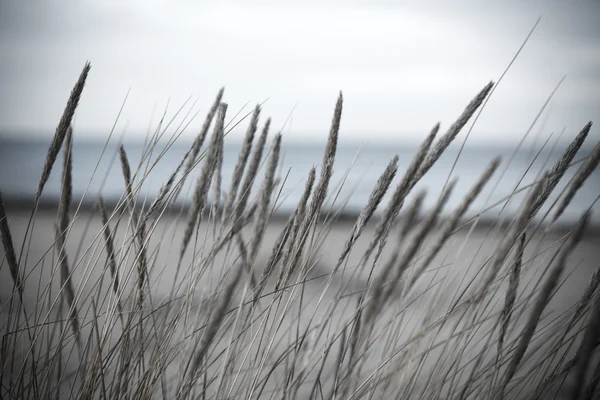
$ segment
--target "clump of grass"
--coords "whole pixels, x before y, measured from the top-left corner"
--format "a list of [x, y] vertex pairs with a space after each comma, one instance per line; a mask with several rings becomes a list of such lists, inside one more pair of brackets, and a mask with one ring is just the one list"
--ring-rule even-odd
[[233, 172], [231, 184], [227, 196], [227, 202], [222, 215], [230, 215], [235, 201], [236, 200], [243, 173], [248, 161], [251, 152], [255, 134], [257, 130], [260, 111], [260, 107], [256, 106], [247, 130], [239, 156], [238, 161]]
[[532, 309], [531, 314], [517, 344], [517, 346], [510, 360], [503, 379], [496, 393], [495, 399], [502, 399], [506, 388], [515, 374], [530, 343], [535, 330], [539, 323], [542, 313], [548, 304], [551, 297], [552, 293], [558, 284], [561, 275], [565, 269], [567, 258], [581, 239], [586, 226], [589, 221], [589, 213], [585, 213], [568, 238], [564, 246], [557, 255], [557, 259], [556, 263], [551, 270]]
[[[228, 106], [220, 89], [195, 140], [147, 207], [141, 200], [142, 189], [152, 172], [158, 139], [146, 142], [144, 158], [133, 171], [125, 147], [118, 147], [125, 192], [110, 214], [102, 196], [98, 198], [99, 219], [92, 212], [69, 210], [72, 199], [73, 116], [90, 68], [86, 63], [53, 138], [36, 194], [35, 209], [60, 151], [65, 152], [55, 235], [41, 256], [30, 250], [45, 226], [28, 226], [20, 255], [9, 225], [10, 211], [5, 209], [0, 191], [0, 234], [12, 289], [8, 308], [2, 292], [2, 333], [0, 397], [13, 398], [329, 398], [348, 399], [369, 398], [541, 398], [561, 389], [555, 382], [571, 374], [575, 383], [566, 389], [573, 398], [593, 394], [599, 380], [587, 372], [598, 359], [599, 272], [594, 275], [571, 313], [552, 315], [548, 310], [577, 261], [574, 256], [591, 218], [589, 210], [565, 235], [548, 230], [539, 235], [537, 222], [552, 214], [551, 226], [598, 165], [598, 145], [579, 168], [560, 201], [548, 205], [548, 199], [570, 167], [593, 125], [586, 124], [556, 164], [533, 183], [519, 210], [499, 237], [487, 239], [493, 229], [482, 232], [487, 242], [472, 255], [459, 252], [474, 237], [461, 231], [460, 222], [501, 164], [499, 157], [491, 161], [448, 217], [441, 212], [456, 189], [457, 178], [450, 179], [431, 209], [424, 209], [425, 188], [420, 187], [423, 178], [490, 95], [494, 83], [486, 84], [436, 143], [440, 122], [425, 136], [411, 161], [393, 156], [374, 185], [366, 205], [351, 224], [336, 224], [337, 194], [332, 190], [343, 106], [342, 92], [337, 98], [322, 163], [309, 170], [303, 192], [293, 212], [281, 223], [273, 216], [286, 182], [278, 167], [284, 139], [278, 132], [266, 150], [271, 121], [265, 118], [260, 136], [254, 140], [262, 119], [260, 106], [254, 107], [228, 189], [222, 187]], [[187, 211], [175, 204], [188, 176], [196, 181]], [[532, 289], [527, 279], [541, 271], [540, 286]], [[333, 251], [332, 236], [342, 236], [338, 253]], [[82, 229], [80, 219], [87, 212], [91, 222]], [[212, 137], [201, 151], [214, 119]], [[62, 302], [70, 309], [63, 324]], [[550, 206], [547, 215], [537, 216], [542, 206]], [[545, 244], [533, 252], [532, 239]], [[388, 191], [391, 199], [379, 211]], [[34, 209], [31, 219], [42, 218]], [[464, 273], [459, 285], [453, 278]]]
[[208, 193], [217, 162], [220, 138], [223, 134], [224, 121], [227, 108], [227, 104], [223, 103], [219, 105], [219, 113], [210, 145], [208, 156], [205, 161], [202, 172], [197, 182], [191, 209], [188, 216], [188, 222], [182, 244], [180, 255], [180, 260], [183, 258], [190, 241], [195, 228], [204, 210]]

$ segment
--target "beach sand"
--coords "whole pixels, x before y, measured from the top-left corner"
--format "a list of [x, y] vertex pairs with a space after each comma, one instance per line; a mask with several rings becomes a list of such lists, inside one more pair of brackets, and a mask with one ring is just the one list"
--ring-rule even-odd
[[[398, 246], [398, 229], [394, 228], [381, 255], [380, 261], [371, 272], [372, 259], [361, 269], [358, 264], [373, 236], [375, 223], [369, 224], [353, 248], [349, 258], [334, 276], [330, 275], [354, 224], [350, 218], [338, 222], [321, 224], [309, 239], [313, 253], [306, 261], [308, 282], [304, 285], [290, 286], [284, 299], [290, 300], [288, 313], [282, 312], [264, 320], [265, 325], [282, 323], [270, 353], [277, 354], [277, 349], [285, 349], [292, 339], [291, 331], [308, 326], [329, 327], [322, 337], [315, 337], [314, 347], [332, 338], [354, 313], [358, 295], [366, 289], [369, 275], [377, 276], [390, 255]], [[381, 341], [373, 344], [373, 366], [388, 358], [390, 348], [409, 339], [423, 327], [422, 320], [433, 321], [442, 316], [463, 290], [469, 290], [470, 280], [485, 273], [485, 263], [506, 233], [506, 227], [486, 224], [472, 228], [468, 225], [452, 236], [436, 257], [431, 266], [401, 302], [399, 292], [382, 315], [382, 327], [387, 317], [395, 317], [395, 327], [382, 330]], [[114, 309], [114, 298], [110, 291], [110, 281], [101, 220], [98, 213], [85, 210], [75, 216], [67, 239], [66, 250], [77, 294], [77, 303], [83, 332], [89, 334], [92, 316], [91, 299], [104, 299], [96, 305], [98, 314], [104, 316]], [[25, 280], [24, 303], [37, 322], [50, 321], [58, 317], [36, 308], [36, 304], [56, 299], [60, 286], [60, 275], [54, 250], [56, 210], [45, 209], [38, 211], [23, 261]], [[205, 258], [215, 244], [213, 239], [222, 226], [203, 220], [181, 264], [180, 280], [184, 289], [178, 293], [190, 295], [195, 306], [186, 310], [187, 326], [192, 327], [196, 318], [209, 310], [207, 298], [222, 281], [225, 272], [235, 265], [239, 256], [239, 249], [226, 247], [209, 263], [199, 265], [198, 260]], [[155, 308], [169, 299], [177, 268], [181, 242], [186, 223], [185, 214], [167, 213], [157, 220], [149, 219], [147, 226], [150, 237], [146, 246], [150, 263], [150, 296], [146, 299], [148, 308]], [[586, 235], [569, 259], [562, 284], [543, 315], [550, 318], [568, 313], [580, 298], [594, 272], [600, 265], [600, 236], [597, 230]], [[526, 246], [518, 299], [523, 300], [530, 294], [562, 242], [566, 231], [552, 231], [544, 235], [542, 228]], [[109, 223], [114, 232], [118, 256], [126, 258], [119, 273], [122, 284], [134, 290], [136, 284], [134, 251], [126, 252], [131, 246], [131, 229], [125, 216], [115, 231], [116, 218]], [[270, 221], [254, 265], [254, 275], [259, 277], [263, 271], [278, 236], [285, 224], [285, 217], [277, 216]], [[20, 250], [31, 211], [10, 207], [7, 211], [15, 245]], [[1, 325], [6, 323], [12, 284], [2, 248], [0, 255], [3, 261], [0, 275]], [[490, 314], [501, 310], [508, 279], [504, 279], [488, 310]], [[271, 302], [272, 279], [257, 306], [266, 308]], [[243, 231], [242, 236], [248, 244], [254, 235], [251, 223]], [[434, 336], [439, 340], [452, 333], [450, 323]], [[230, 302], [230, 309], [238, 305], [241, 298], [241, 288]], [[525, 310], [513, 332], [518, 333], [527, 317]], [[416, 262], [432, 244], [431, 240], [423, 243]], [[426, 362], [425, 370], [441, 361], [434, 358]], [[473, 351], [479, 351], [485, 344], [474, 341]], [[328, 313], [332, 301], [338, 303], [333, 315]], [[252, 357], [253, 342], [245, 351]], [[175, 363], [171, 370], [175, 376], [179, 364]], [[312, 354], [317, 366], [320, 354]], [[53, 281], [50, 296], [46, 285]], [[498, 277], [506, 277], [506, 266]], [[303, 310], [299, 320], [298, 313], [299, 307]], [[109, 295], [98, 296], [98, 291]], [[405, 317], [397, 318], [402, 311]], [[515, 314], [523, 313], [522, 307]], [[545, 331], [541, 335], [552, 335]]]

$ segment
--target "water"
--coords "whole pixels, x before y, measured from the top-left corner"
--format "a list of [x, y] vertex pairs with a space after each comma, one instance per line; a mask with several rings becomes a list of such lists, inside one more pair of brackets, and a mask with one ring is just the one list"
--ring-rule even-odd
[[[492, 146], [466, 145], [451, 175], [459, 178], [456, 188], [445, 210], [446, 215], [456, 207], [465, 193], [476, 181], [493, 157], [500, 155], [503, 161], [493, 178], [471, 208], [468, 214], [473, 215], [506, 198], [518, 187], [526, 187], [543, 171], [552, 167], [565, 149], [545, 149], [538, 154], [536, 149], [526, 147], [514, 153], [514, 148]], [[376, 181], [394, 155], [400, 156], [397, 183], [413, 157], [418, 146], [400, 143], [394, 144], [341, 142], [338, 147], [328, 205], [336, 209], [342, 208], [349, 213], [356, 213], [364, 206]], [[125, 187], [118, 160], [116, 139], [105, 146], [105, 141], [85, 141], [75, 138], [73, 161], [73, 199], [93, 204], [100, 192], [106, 201], [118, 201], [123, 195]], [[0, 135], [0, 187], [6, 200], [29, 199], [34, 198], [50, 139], [19, 139]], [[301, 143], [287, 142], [284, 136], [282, 159], [280, 163], [280, 176], [285, 182], [278, 201], [278, 212], [288, 212], [295, 207], [303, 191], [306, 178], [311, 167], [321, 165], [325, 142]], [[150, 158], [151, 162], [144, 162], [143, 169], [152, 168], [140, 191], [140, 200], [152, 201], [190, 146], [190, 141], [180, 140], [169, 147], [164, 143], [159, 144]], [[427, 189], [426, 206], [432, 206], [448, 179], [460, 147], [457, 143], [450, 147], [412, 192], [412, 197], [421, 189]], [[584, 211], [593, 205], [595, 225], [600, 223], [600, 206], [596, 200], [600, 194], [600, 172], [595, 170], [559, 221], [571, 222], [579, 218]], [[223, 190], [226, 194], [242, 143], [228, 140], [224, 147]], [[62, 156], [55, 166], [42, 196], [42, 201], [53, 202], [59, 199], [62, 162]], [[514, 196], [513, 200], [485, 211], [482, 216], [490, 219], [512, 215], [518, 210], [526, 190]], [[131, 141], [124, 143], [133, 172], [142, 158], [143, 143]], [[201, 163], [187, 180], [179, 202], [191, 200], [191, 187], [201, 170]], [[547, 203], [552, 204], [581, 164], [577, 165], [569, 170]], [[590, 147], [581, 149], [575, 160], [581, 160], [591, 151]], [[545, 207], [539, 215], [544, 216]], [[262, 168], [259, 177], [265, 174]]]

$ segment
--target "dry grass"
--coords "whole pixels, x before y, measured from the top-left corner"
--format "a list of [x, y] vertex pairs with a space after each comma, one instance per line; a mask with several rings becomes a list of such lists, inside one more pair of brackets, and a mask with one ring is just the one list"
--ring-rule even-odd
[[[576, 384], [567, 388], [574, 398], [592, 395], [599, 381], [587, 371], [600, 369], [598, 349], [600, 272], [593, 275], [573, 312], [556, 316], [548, 310], [559, 290], [589, 223], [590, 211], [547, 249], [527, 245], [550, 231], [537, 232], [544, 217], [535, 219], [542, 206], [548, 206], [554, 222], [597, 166], [600, 153], [598, 145], [580, 167], [558, 203], [546, 204], [591, 130], [591, 122], [579, 133], [560, 160], [532, 185], [519, 210], [491, 248], [481, 250], [484, 261], [455, 249], [455, 261], [440, 266], [440, 253], [454, 240], [466, 213], [502, 162], [493, 159], [447, 219], [441, 214], [456, 185], [450, 180], [431, 209], [423, 210], [425, 191], [416, 193], [410, 206], [404, 202], [489, 96], [494, 84], [485, 85], [441, 138], [433, 144], [441, 124], [435, 125], [403, 172], [396, 155], [380, 175], [362, 212], [348, 225], [333, 264], [324, 266], [322, 256], [327, 250], [327, 232], [335, 226], [335, 213], [325, 205], [336, 196], [331, 190], [343, 109], [342, 93], [337, 99], [322, 164], [308, 173], [303, 196], [274, 240], [265, 240], [285, 181], [278, 168], [283, 136], [278, 132], [266, 149], [271, 120], [266, 119], [261, 135], [254, 141], [260, 121], [260, 106], [254, 108], [228, 191], [222, 194], [223, 153], [228, 108], [221, 88], [194, 143], [148, 207], [140, 193], [152, 170], [141, 163], [133, 172], [124, 146], [118, 149], [126, 193], [111, 211], [99, 197], [100, 229], [82, 234], [73, 228], [79, 212], [71, 213], [73, 138], [72, 120], [90, 68], [86, 63], [51, 142], [30, 219], [36, 222], [38, 201], [61, 149], [65, 155], [55, 240], [41, 260], [28, 254], [36, 224], [28, 224], [20, 253], [15, 246], [9, 218], [0, 193], [0, 230], [3, 248], [2, 266], [7, 265], [12, 285], [11, 294], [2, 293], [1, 362], [1, 398], [175, 398], [322, 399], [395, 398], [427, 399], [436, 398], [541, 398], [560, 391], [558, 381], [572, 375]], [[187, 217], [175, 203], [188, 176], [197, 177]], [[539, 287], [526, 282], [534, 267], [541, 272]], [[470, 266], [458, 285], [454, 279], [458, 265]], [[152, 157], [158, 142], [150, 139], [143, 154]], [[213, 119], [213, 134], [205, 150], [201, 151]], [[155, 289], [169, 281], [168, 297]], [[77, 252], [70, 253], [68, 244], [80, 242]], [[390, 201], [381, 207], [387, 193]]]

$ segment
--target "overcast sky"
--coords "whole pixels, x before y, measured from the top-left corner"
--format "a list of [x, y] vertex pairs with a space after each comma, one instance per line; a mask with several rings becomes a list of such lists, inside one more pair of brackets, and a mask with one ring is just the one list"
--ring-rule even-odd
[[[231, 116], [249, 102], [251, 106], [268, 99], [263, 114], [272, 116], [275, 128], [280, 128], [293, 109], [291, 123], [284, 132], [292, 138], [326, 137], [338, 91], [344, 91], [343, 136], [361, 139], [422, 137], [437, 120], [447, 127], [470, 100], [489, 80], [497, 80], [541, 14], [542, 20], [530, 41], [491, 99], [475, 129], [472, 141], [513, 141], [520, 138], [563, 75], [568, 75], [540, 124], [545, 135], [566, 128], [568, 140], [588, 121], [600, 118], [600, 1], [410, 2], [390, 1], [278, 1], [114, 0], [44, 1], [0, 0], [0, 131], [53, 132], [69, 94], [86, 59], [93, 65], [74, 124], [80, 135], [107, 134], [128, 90], [132, 89], [119, 127], [132, 135], [143, 135], [168, 104], [171, 116], [191, 95], [200, 116], [190, 126], [189, 134], [194, 135], [218, 89], [223, 85]], [[598, 126], [593, 129], [593, 138], [600, 138]]]

